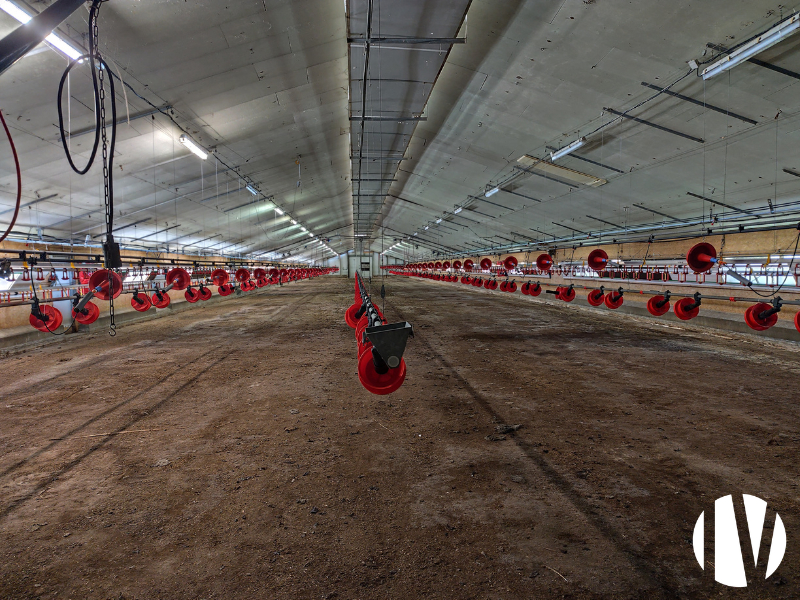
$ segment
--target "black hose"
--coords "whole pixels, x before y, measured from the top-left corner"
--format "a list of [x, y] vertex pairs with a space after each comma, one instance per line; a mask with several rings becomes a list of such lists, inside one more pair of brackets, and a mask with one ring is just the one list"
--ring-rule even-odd
[[0, 238], [0, 243], [7, 237], [14, 227], [19, 212], [21, 201], [21, 172], [19, 158], [11, 134], [1, 110], [0, 113], [0, 121], [1, 121], [10, 145], [15, 164], [17, 179], [17, 190], [14, 214], [7, 229]]
[[[70, 166], [77, 174], [82, 175], [86, 174], [94, 163], [101, 135], [101, 126], [99, 117], [100, 113], [100, 100], [97, 77], [95, 70], [93, 55], [89, 53], [72, 60], [67, 67], [63, 74], [59, 84], [57, 100], [57, 106], [59, 122], [59, 128], [62, 144]], [[64, 84], [70, 72], [76, 64], [81, 64], [88, 58], [90, 61], [92, 72], [91, 74], [94, 88], [95, 112], [95, 134], [92, 151], [86, 166], [82, 170], [76, 166], [68, 147], [64, 128], [62, 102]]]

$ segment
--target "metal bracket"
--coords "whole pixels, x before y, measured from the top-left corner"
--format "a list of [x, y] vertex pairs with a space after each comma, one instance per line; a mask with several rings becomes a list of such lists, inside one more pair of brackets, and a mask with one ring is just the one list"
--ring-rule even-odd
[[366, 328], [365, 333], [368, 339], [390, 368], [396, 368], [399, 366], [409, 337], [413, 337], [413, 328], [411, 324], [407, 322], [401, 322], [397, 323]]

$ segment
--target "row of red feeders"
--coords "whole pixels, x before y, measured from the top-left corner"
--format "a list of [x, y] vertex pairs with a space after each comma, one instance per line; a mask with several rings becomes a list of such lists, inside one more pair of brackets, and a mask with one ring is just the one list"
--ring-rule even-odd
[[[89, 286], [89, 292], [83, 296], [78, 296], [73, 299], [72, 317], [76, 322], [86, 325], [92, 324], [99, 318], [100, 312], [99, 307], [90, 300], [96, 298], [103, 301], [118, 298], [123, 291], [122, 277], [112, 270], [100, 269], [90, 274], [84, 271], [78, 271], [78, 279]], [[192, 287], [192, 277], [185, 269], [175, 268], [166, 272], [166, 286], [162, 289], [157, 288], [151, 296], [143, 291], [135, 290], [131, 298], [131, 305], [137, 312], [145, 312], [154, 306], [162, 309], [170, 306], [169, 290], [184, 291], [187, 302], [194, 303], [211, 299], [212, 291], [201, 282], [197, 287]], [[263, 269], [255, 269], [256, 280], [251, 279], [246, 269], [238, 269], [237, 274], [237, 282], [241, 279], [240, 288], [245, 293], [270, 284], [278, 284], [280, 279], [286, 281], [310, 278], [338, 271], [338, 268], [289, 269], [281, 278], [281, 272], [274, 268], [268, 273]], [[35, 328], [44, 332], [55, 332], [63, 323], [62, 312], [50, 305], [42, 305], [34, 298], [29, 322]], [[234, 293], [236, 287], [229, 283], [229, 273], [224, 269], [216, 269], [211, 273], [210, 282], [218, 287], [220, 296], [228, 296]]]
[[379, 309], [374, 305], [361, 280], [360, 276], [356, 273], [354, 302], [345, 312], [345, 321], [355, 332], [358, 349], [358, 377], [362, 386], [373, 394], [384, 395], [394, 392], [402, 386], [406, 375], [406, 366], [403, 356], [408, 337], [413, 335], [412, 325], [406, 322], [389, 324]]

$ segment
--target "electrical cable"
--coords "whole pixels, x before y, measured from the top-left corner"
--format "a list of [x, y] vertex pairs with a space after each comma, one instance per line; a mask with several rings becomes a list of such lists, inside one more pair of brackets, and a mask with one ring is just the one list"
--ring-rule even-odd
[[0, 238], [1, 243], [11, 232], [16, 222], [18, 216], [21, 203], [21, 172], [19, 158], [11, 134], [1, 110], [0, 111], [0, 122], [1, 120], [10, 145], [15, 164], [17, 180], [17, 193], [14, 214], [8, 227]]

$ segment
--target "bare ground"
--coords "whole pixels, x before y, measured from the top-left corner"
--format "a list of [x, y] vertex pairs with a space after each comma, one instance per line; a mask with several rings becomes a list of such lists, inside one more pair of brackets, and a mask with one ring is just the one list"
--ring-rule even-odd
[[[120, 329], [113, 339], [102, 333], [72, 336], [0, 360], [0, 598], [194, 599], [199, 598], [694, 598], [698, 597], [797, 598], [800, 582], [798, 467], [800, 436], [797, 345], [656, 322], [453, 284], [394, 278], [387, 281], [386, 317], [413, 322], [417, 334], [407, 347], [407, 383], [393, 396], [372, 396], [357, 383], [355, 336], [342, 317], [352, 298], [352, 282], [331, 278], [302, 283]], [[713, 501], [729, 493], [736, 499], [749, 588], [735, 591], [714, 583], [712, 566], [701, 571], [690, 544], [695, 520], [706, 510], [706, 559], [713, 561]], [[756, 570], [743, 520], [742, 491], [768, 500], [767, 523]], [[784, 563], [769, 580], [763, 580], [775, 510], [781, 514], [789, 539]], [[487, 440], [499, 424], [523, 425], [500, 441]]]

